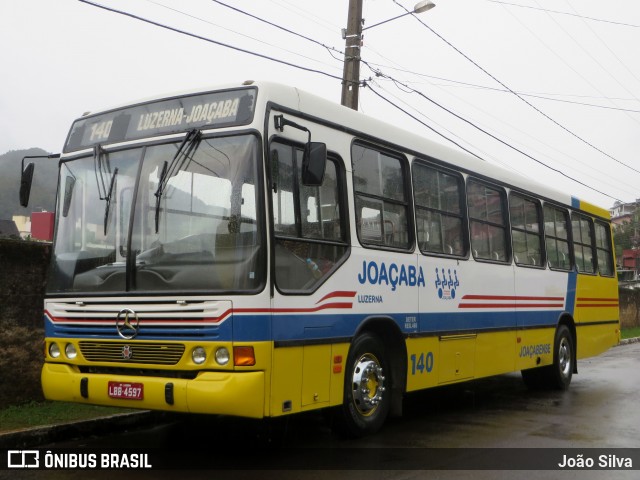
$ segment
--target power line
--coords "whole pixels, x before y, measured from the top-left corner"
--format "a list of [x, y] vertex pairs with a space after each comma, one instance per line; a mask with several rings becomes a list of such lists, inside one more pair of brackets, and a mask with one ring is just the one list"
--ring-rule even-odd
[[[509, 169], [517, 173], [522, 174], [522, 172], [518, 171], [513, 165], [503, 162], [490, 153], [486, 152], [476, 145], [471, 143], [468, 138], [464, 138], [446, 127], [432, 118], [426, 115], [423, 109], [419, 109], [417, 105], [409, 103], [405, 100], [396, 95], [387, 89], [385, 89], [383, 85], [374, 80], [370, 79], [367, 81], [374, 84], [388, 95], [394, 98], [396, 102], [402, 103], [408, 109], [414, 111], [416, 115], [422, 117], [436, 125], [471, 148], [483, 154], [483, 158], [476, 156], [482, 160], [487, 162], [487, 158], [491, 158], [496, 163], [502, 165], [505, 169]], [[411, 92], [406, 92], [401, 89], [401, 92], [408, 93], [413, 93]], [[397, 88], [399, 86], [394, 84]], [[392, 105], [397, 108], [393, 103]]]
[[566, 12], [554, 10], [546, 9], [541, 7], [537, 7], [526, 5], [517, 4], [498, 0], [485, 0], [492, 3], [507, 5], [521, 8], [525, 8], [535, 10], [564, 15], [571, 16], [594, 21], [630, 27], [636, 28], [640, 28], [640, 25], [631, 24], [622, 22], [608, 20], [587, 16], [582, 15], [575, 13]]
[[223, 30], [225, 30], [234, 34], [283, 51], [293, 55], [297, 56], [316, 62], [321, 63], [330, 68], [336, 68], [336, 67], [307, 56], [295, 51], [284, 48], [254, 37], [239, 32], [202, 18], [152, 0], [145, 0], [148, 2], [157, 6], [164, 8], [182, 15], [207, 24]]
[[[343, 78], [322, 71], [293, 64], [289, 62], [248, 50], [237, 47], [189, 32], [124, 11], [109, 7], [86, 0], [79, 0], [80, 2], [115, 13], [178, 33], [221, 46], [286, 65], [314, 73], [316, 73], [336, 79], [341, 80]], [[403, 84], [400, 85], [418, 94], [462, 120], [507, 146], [517, 151], [523, 155], [550, 169], [559, 173], [567, 178], [592, 190], [615, 200], [619, 200], [584, 183], [566, 174], [560, 170], [552, 167], [524, 152], [514, 147], [462, 117], [436, 102], [419, 91]], [[377, 92], [373, 92], [399, 109], [412, 118], [454, 144], [469, 154], [481, 159], [482, 158], [442, 134], [381, 95]], [[392, 80], [396, 83], [400, 83], [394, 79], [377, 70], [379, 75]], [[373, 72], [377, 71], [370, 66]]]
[[[596, 169], [588, 164], [582, 165], [581, 161], [563, 152], [557, 148], [544, 142], [543, 140], [532, 136], [529, 132], [519, 129], [516, 124], [510, 123], [507, 126], [553, 150], [565, 157], [571, 162], [571, 166], [556, 159], [547, 158], [573, 170], [579, 171], [577, 166], [587, 167], [601, 176], [596, 177], [591, 174], [581, 171], [585, 175], [589, 178], [608, 185], [619, 190], [623, 190], [621, 186], [626, 186], [630, 189], [625, 191], [632, 196], [637, 194], [637, 186], [633, 186], [628, 183], [620, 182], [614, 184], [604, 180], [609, 178], [609, 173]], [[485, 111], [461, 98], [456, 95], [449, 92], [445, 89], [446, 93], [453, 96], [464, 103], [490, 117], [494, 120], [499, 123], [505, 124], [504, 120], [490, 113]], [[513, 166], [504, 163], [494, 156], [480, 150], [477, 146], [473, 145], [474, 149], [483, 153], [485, 157], [491, 157], [495, 162], [513, 170], [517, 171]], [[421, 115], [458, 138], [460, 137], [425, 115], [423, 111], [418, 109], [416, 105], [409, 106]], [[545, 156], [545, 154], [529, 146], [528, 151], [532, 150], [538, 154], [539, 159], [540, 155]], [[407, 103], [395, 96], [390, 92], [386, 90], [384, 91], [406, 105]], [[399, 89], [404, 93], [413, 93], [410, 91], [408, 92], [403, 89]], [[405, 82], [409, 85], [413, 84], [410, 80]], [[399, 87], [398, 83], [393, 83], [398, 89]], [[440, 87], [439, 85], [431, 83], [433, 85]], [[523, 172], [517, 172], [522, 174], [526, 176]], [[378, 84], [379, 88], [384, 88]]]
[[414, 14], [407, 9], [396, 0], [392, 0], [399, 6], [406, 11], [412, 14], [412, 16], [426, 28], [452, 48], [458, 53], [479, 69], [530, 107], [572, 136], [605, 156], [635, 172], [640, 174], [640, 170], [632, 167], [600, 149], [560, 123], [538, 108], [498, 79], [443, 37]]
[[86, 0], [78, 0], [81, 2], [98, 8], [125, 16], [171, 31], [200, 40], [237, 51], [285, 65], [302, 70], [322, 75], [342, 81], [342, 77], [319, 70], [306, 67], [252, 51], [221, 42], [189, 32], [158, 22], [127, 12], [123, 11]]
[[[294, 3], [286, 0], [281, 0], [281, 2], [277, 0], [268, 0], [277, 5], [288, 13], [292, 13], [308, 20], [312, 20], [316, 26], [319, 26], [333, 34], [341, 29], [341, 26], [334, 24], [327, 20], [319, 16], [312, 13], [307, 9], [301, 8]], [[285, 6], [281, 3], [287, 4]]]
[[[588, 78], [583, 75], [571, 65], [558, 53], [557, 49], [551, 48], [535, 31], [530, 28], [523, 22], [512, 12], [507, 9], [508, 13], [512, 16], [533, 36], [555, 56], [577, 75], [582, 78], [584, 82], [591, 86], [594, 90], [604, 96], [603, 92]], [[569, 37], [578, 48], [595, 63], [599, 66], [601, 70], [628, 93], [633, 94], [607, 69], [586, 49], [583, 47], [582, 42], [578, 42], [550, 13], [545, 12], [547, 16], [565, 35]], [[639, 120], [626, 113], [627, 116], [633, 121], [640, 124]], [[617, 104], [611, 100], [608, 101], [617, 108]]]
[[[593, 28], [583, 19], [582, 22], [592, 33], [609, 52], [628, 73], [640, 84], [640, 80], [638, 77], [622, 60], [609, 46]], [[569, 0], [566, 0], [566, 2], [573, 11], [577, 13], [576, 9], [572, 5]]]
[[442, 109], [486, 135], [490, 137], [507, 147], [545, 167], [599, 194], [604, 195], [614, 200], [620, 200], [615, 197], [610, 195], [595, 188], [567, 174], [561, 170], [551, 166], [503, 140], [467, 119], [440, 104], [420, 91], [400, 82], [378, 70], [372, 69], [376, 75], [384, 77], [389, 79], [414, 93], [415, 93]]
[[421, 124], [429, 129], [441, 137], [455, 145], [464, 151], [470, 154], [483, 161], [485, 161], [485, 159], [464, 147], [457, 142], [450, 138], [445, 135], [407, 111], [384, 96], [378, 92], [365, 81], [364, 86], [368, 87], [373, 93], [383, 100], [390, 104], [394, 107]]
[[323, 47], [329, 51], [334, 51], [343, 55], [345, 53], [333, 47], [330, 47], [316, 40], [304, 35], [266, 20], [233, 6], [227, 4], [221, 1], [217, 0], [211, 0], [213, 2], [259, 21], [299, 37]]
[[[559, 98], [552, 98], [551, 95], [562, 96], [571, 96], [579, 98], [593, 98], [604, 99], [610, 101], [614, 100], [631, 101], [637, 102], [638, 98], [621, 98], [599, 97], [558, 93], [543, 92], [539, 93], [533, 92], [529, 93], [520, 91], [516, 91], [519, 95], [527, 97], [536, 98], [555, 102], [564, 103], [623, 112], [640, 113], [640, 109], [632, 109], [615, 106], [603, 105]], [[470, 88], [506, 93], [511, 93], [508, 89], [493, 87], [441, 77], [426, 74], [410, 70], [372, 62], [368, 62], [371, 65], [427, 78], [455, 84]], [[413, 83], [419, 83], [414, 81]]]

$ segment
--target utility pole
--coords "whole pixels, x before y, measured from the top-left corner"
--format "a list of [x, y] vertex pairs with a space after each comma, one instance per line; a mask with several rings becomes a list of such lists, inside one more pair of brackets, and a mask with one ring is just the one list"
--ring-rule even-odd
[[360, 60], [362, 29], [362, 22], [363, 0], [349, 0], [348, 22], [345, 37], [345, 49], [341, 104], [355, 110], [358, 110], [358, 101], [360, 78]]

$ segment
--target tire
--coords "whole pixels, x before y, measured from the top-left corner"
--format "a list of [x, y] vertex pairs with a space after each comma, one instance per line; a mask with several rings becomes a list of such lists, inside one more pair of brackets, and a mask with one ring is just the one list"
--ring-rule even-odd
[[567, 390], [571, 382], [574, 369], [575, 353], [575, 341], [569, 329], [566, 325], [559, 325], [556, 331], [554, 342], [553, 359], [553, 364], [548, 366], [521, 371], [522, 377], [528, 388], [535, 389]]
[[558, 390], [567, 390], [571, 382], [574, 368], [575, 355], [574, 338], [566, 325], [560, 325], [556, 332], [554, 346], [554, 357], [553, 364], [547, 372], [547, 380], [550, 388]]
[[349, 352], [345, 376], [343, 405], [339, 409], [335, 425], [340, 433], [349, 437], [361, 437], [375, 433], [381, 428], [389, 412], [391, 403], [391, 370], [386, 350], [381, 340], [376, 336], [370, 333], [364, 333], [355, 339]]

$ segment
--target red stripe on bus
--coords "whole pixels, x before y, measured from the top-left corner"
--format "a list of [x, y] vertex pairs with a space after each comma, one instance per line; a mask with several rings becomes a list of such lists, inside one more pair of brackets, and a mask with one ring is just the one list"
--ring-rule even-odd
[[355, 297], [357, 292], [355, 291], [335, 291], [326, 295], [317, 302], [315, 303], [317, 304], [322, 302], [330, 298], [342, 297], [347, 298], [351, 298]]
[[503, 308], [553, 308], [563, 308], [565, 304], [561, 303], [541, 303], [521, 304], [511, 303], [513, 304], [503, 303], [461, 303], [458, 308]]

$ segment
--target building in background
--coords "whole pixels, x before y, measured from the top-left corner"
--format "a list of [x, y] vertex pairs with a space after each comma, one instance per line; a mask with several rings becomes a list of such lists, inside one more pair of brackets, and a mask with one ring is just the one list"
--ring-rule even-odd
[[54, 225], [54, 212], [41, 211], [43, 212], [33, 212], [31, 218], [31, 237], [34, 239], [44, 241], [53, 241]]
[[613, 207], [609, 209], [612, 224], [617, 227], [624, 225], [626, 223], [632, 223], [638, 206], [640, 203], [640, 198], [634, 202], [627, 203], [623, 203], [618, 201], [615, 202]]
[[18, 228], [20, 237], [24, 239], [31, 235], [31, 219], [29, 216], [19, 215], [14, 215], [12, 218], [13, 221]]

